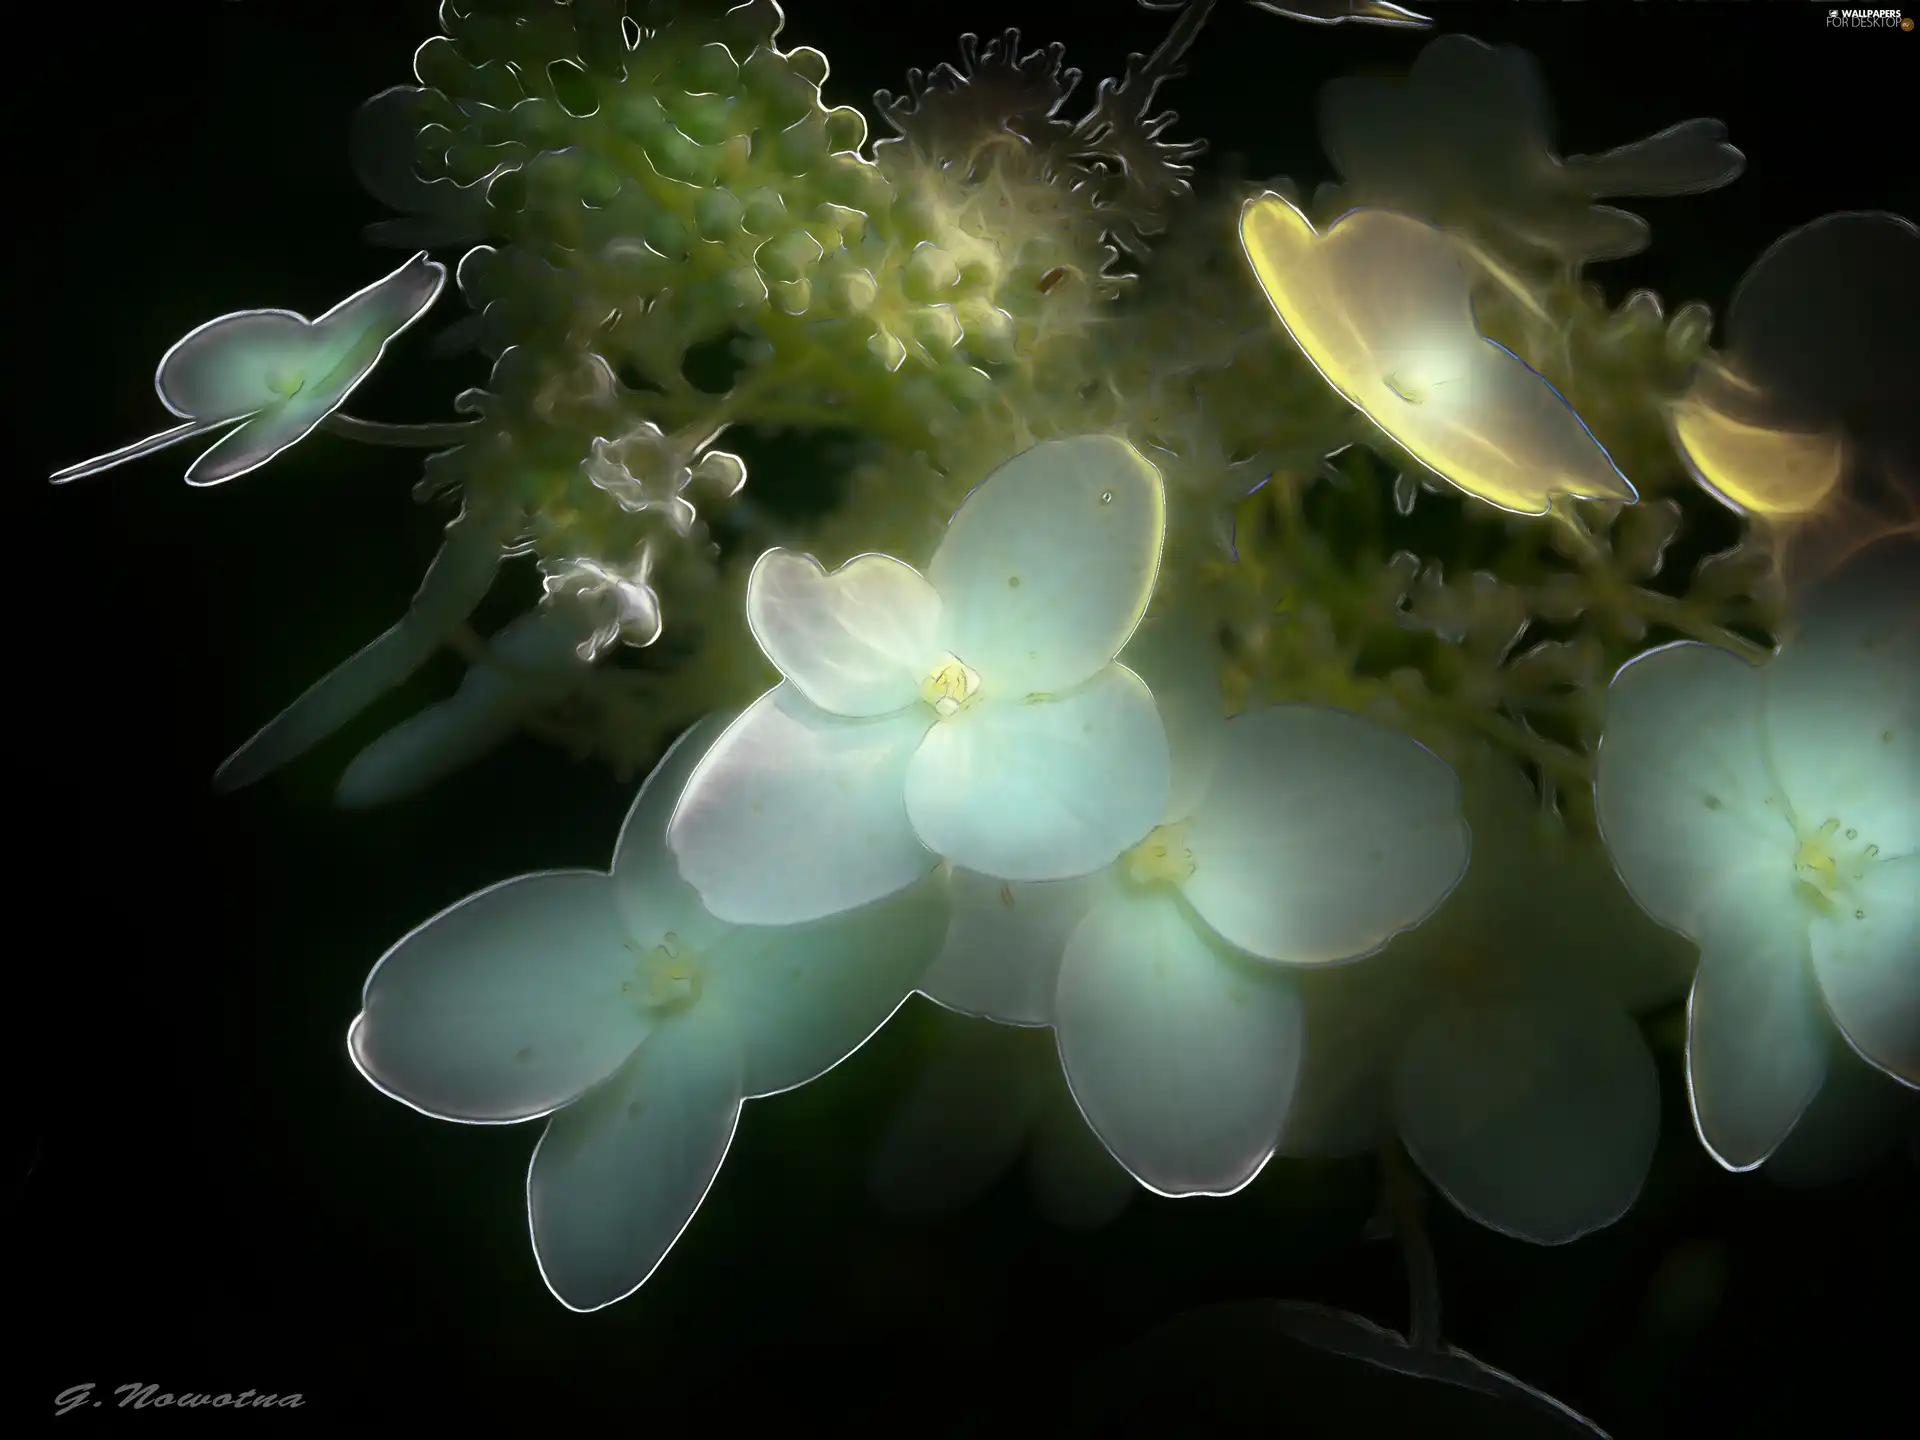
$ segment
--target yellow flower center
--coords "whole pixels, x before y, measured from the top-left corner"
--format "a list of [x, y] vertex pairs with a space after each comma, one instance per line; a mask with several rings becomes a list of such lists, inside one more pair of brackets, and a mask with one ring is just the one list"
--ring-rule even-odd
[[1192, 876], [1196, 868], [1195, 859], [1186, 841], [1187, 822], [1158, 826], [1146, 838], [1123, 857], [1124, 872], [1128, 881], [1137, 886], [1178, 885]]
[[621, 988], [638, 1006], [650, 1011], [665, 1012], [688, 1007], [698, 999], [702, 988], [703, 973], [695, 955], [676, 934], [667, 931], [659, 945], [643, 951], [634, 942], [628, 942], [637, 959], [635, 978], [624, 982]]
[[[1845, 826], [1839, 818], [1829, 818], [1815, 830], [1805, 832], [1795, 825], [1797, 844], [1793, 859], [1794, 878], [1799, 895], [1823, 915], [1838, 916], [1848, 909], [1848, 894], [1856, 883], [1862, 880], [1880, 852], [1876, 844], [1858, 845], [1859, 831]], [[1865, 919], [1864, 909], [1856, 905], [1851, 908], [1855, 918]]]
[[942, 719], [948, 718], [974, 702], [980, 687], [980, 674], [955, 657], [948, 653], [921, 683], [919, 692], [922, 700], [931, 706]]

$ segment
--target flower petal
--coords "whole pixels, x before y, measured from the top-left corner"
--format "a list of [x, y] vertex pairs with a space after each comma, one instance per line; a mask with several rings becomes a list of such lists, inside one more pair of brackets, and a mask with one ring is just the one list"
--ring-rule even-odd
[[1771, 783], [1761, 726], [1762, 673], [1725, 651], [1692, 642], [1677, 642], [1632, 659], [1615, 676], [1608, 691], [1604, 729], [1596, 764], [1595, 798], [1598, 823], [1613, 865], [1635, 900], [1656, 921], [1698, 940], [1718, 906], [1739, 907], [1763, 889], [1769, 896], [1791, 888], [1795, 840], [1776, 785]]
[[242, 476], [262, 466], [317, 428], [328, 412], [298, 397], [273, 405], [243, 422], [196, 458], [185, 474], [186, 484], [206, 488]]
[[744, 1058], [743, 1094], [751, 1099], [795, 1088], [825, 1073], [859, 1050], [894, 1014], [922, 977], [947, 928], [949, 904], [945, 877], [934, 871], [898, 893], [845, 914], [791, 928], [742, 927], [729, 932], [708, 957], [702, 1004], [725, 1005], [741, 1038]]
[[514, 1121], [544, 1114], [578, 1096], [618, 1068], [649, 1033], [646, 1018], [622, 1001], [621, 987], [634, 968], [607, 877], [599, 872], [558, 871], [519, 877], [477, 892], [403, 937], [377, 964], [366, 983], [362, 1011], [349, 1031], [349, 1052], [362, 1073], [380, 1090], [437, 1118], [484, 1122]]
[[1831, 816], [1888, 856], [1920, 853], [1920, 555], [1911, 544], [1882, 542], [1862, 554], [1807, 597], [1799, 622], [1778, 657], [1764, 669], [1765, 733], [1779, 783], [1803, 826], [1816, 828]]
[[848, 719], [817, 710], [789, 683], [768, 691], [732, 724], [695, 767], [668, 827], [668, 841], [684, 878], [698, 890], [708, 911], [735, 924], [790, 925], [841, 913], [902, 889], [935, 867], [937, 860], [916, 837], [902, 797], [908, 765], [935, 715], [923, 707], [876, 719]]
[[1815, 917], [1809, 932], [1814, 973], [1828, 1010], [1840, 1032], [1864, 1059], [1910, 1087], [1920, 1087], [1920, 854], [1874, 864], [1841, 902], [1855, 908]]
[[1114, 1155], [1142, 1184], [1162, 1195], [1231, 1194], [1250, 1182], [1270, 1158], [1291, 1104], [1303, 1048], [1301, 1007], [1286, 976], [1227, 953], [1171, 893], [1135, 899], [1116, 887], [1078, 927], [1065, 952], [1056, 999], [1056, 1028], [1063, 1067], [1083, 1115]]
[[943, 604], [939, 644], [979, 673], [984, 694], [1003, 701], [1068, 690], [1101, 671], [1120, 651], [1142, 618], [1157, 575], [1165, 529], [1165, 495], [1161, 475], [1137, 450], [1117, 436], [1089, 435], [1039, 442], [994, 471], [962, 504], [929, 566], [928, 575]]
[[285, 389], [275, 386], [300, 370], [312, 349], [312, 325], [298, 313], [280, 309], [255, 309], [222, 316], [198, 326], [170, 347], [157, 367], [155, 386], [161, 400], [173, 414], [198, 419], [236, 419], [269, 408], [285, 399]]
[[1469, 834], [1461, 813], [1459, 783], [1449, 767], [1411, 738], [1358, 716], [1318, 707], [1287, 705], [1235, 716], [1223, 727], [1220, 759], [1210, 789], [1192, 815], [1187, 841], [1196, 869], [1182, 888], [1195, 909], [1224, 939], [1256, 956], [1289, 963], [1315, 963], [1366, 955], [1426, 918], [1449, 894], [1468, 868]]
[[1811, 974], [1806, 929], [1756, 907], [1738, 923], [1717, 924], [1705, 943], [1688, 1005], [1687, 1056], [1689, 1094], [1696, 1128], [1708, 1152], [1729, 1170], [1746, 1171], [1763, 1163], [1787, 1137], [1819, 1090], [1826, 1073], [1828, 1033]]
[[382, 695], [408, 678], [438, 650], [447, 633], [468, 618], [491, 588], [500, 563], [503, 540], [510, 522], [497, 514], [468, 507], [447, 528], [445, 537], [404, 618], [319, 680], [222, 763], [213, 779], [217, 790], [230, 791], [252, 784], [326, 739]]
[[1144, 619], [1121, 659], [1149, 687], [1166, 733], [1171, 765], [1169, 796], [1160, 821], [1168, 824], [1187, 818], [1205, 793], [1218, 760], [1220, 740], [1226, 720], [1218, 639], [1197, 615], [1175, 612]]
[[1512, 512], [1544, 514], [1554, 494], [1634, 502], [1637, 494], [1575, 412], [1547, 381], [1515, 355], [1477, 333], [1464, 258], [1445, 232], [1421, 220], [1386, 209], [1351, 209], [1319, 236], [1303, 212], [1279, 195], [1267, 194], [1248, 201], [1242, 212], [1241, 240], [1263, 289], [1287, 330], [1330, 385], [1433, 472], [1472, 495]]
[[740, 1110], [739, 1048], [721, 1013], [697, 1006], [685, 1015], [661, 1024], [621, 1070], [602, 1086], [553, 1117], [533, 1156], [528, 1178], [528, 1209], [534, 1248], [543, 1278], [557, 1298], [570, 1309], [591, 1312], [623, 1298], [644, 1284], [683, 1232], [706, 1195], [730, 1146]]
[[987, 701], [933, 727], [911, 760], [905, 779], [906, 807], [915, 831], [928, 848], [959, 866], [1005, 880], [1048, 881], [1086, 875], [1109, 864], [1148, 833], [1166, 805], [1170, 764], [1161, 723], [1147, 687], [1124, 666], [1112, 665], [1087, 683], [1059, 698], [1027, 702]]
[[921, 980], [919, 991], [950, 1010], [1014, 1025], [1050, 1024], [1059, 965], [1066, 943], [1098, 895], [1104, 877], [1097, 875], [1037, 884], [1001, 881], [966, 869], [955, 869], [951, 875], [952, 917], [941, 952]]
[[894, 1219], [924, 1221], [958, 1213], [983, 1195], [1018, 1159], [1043, 1102], [1045, 1077], [1059, 1068], [1052, 1037], [1039, 1031], [991, 1024], [945, 1011], [933, 1015], [934, 1051], [893, 1114], [869, 1161], [867, 1184], [881, 1212]]
[[1060, 1071], [1058, 1057], [1049, 1046], [1038, 1120], [1028, 1144], [1026, 1166], [1028, 1188], [1036, 1209], [1048, 1223], [1074, 1231], [1093, 1231], [1118, 1219], [1139, 1189], [1136, 1180], [1109, 1152], [1088, 1125]]
[[693, 771], [727, 730], [734, 717], [719, 715], [703, 718], [676, 738], [643, 782], [622, 825], [611, 866], [612, 890], [629, 938], [646, 949], [660, 943], [671, 930], [699, 954], [709, 952], [732, 927], [707, 912], [696, 890], [682, 878], [677, 860], [667, 842], [668, 826]]
[[775, 548], [761, 555], [749, 578], [747, 601], [748, 623], [760, 647], [779, 670], [816, 707], [834, 714], [857, 717], [884, 715], [918, 703], [920, 684], [937, 665], [941, 598], [926, 579], [906, 563], [879, 553], [858, 556], [829, 574], [813, 557]]
[[1442, 1001], [1429, 1011], [1400, 1052], [1394, 1075], [1394, 1104], [1400, 1132], [1418, 1165], [1457, 1207], [1485, 1226], [1538, 1243], [1563, 1244], [1622, 1218], [1641, 1191], [1657, 1143], [1660, 1117], [1657, 1072], [1640, 1032], [1623, 1011], [1597, 995]]

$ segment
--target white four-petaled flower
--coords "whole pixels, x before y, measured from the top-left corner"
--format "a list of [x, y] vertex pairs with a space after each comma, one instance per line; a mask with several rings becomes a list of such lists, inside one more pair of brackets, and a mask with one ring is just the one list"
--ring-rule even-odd
[[1708, 1150], [1731, 1170], [1752, 1169], [1777, 1149], [1821, 1087], [1827, 1066], [1826, 1014], [1862, 1057], [1909, 1086], [1920, 1085], [1920, 560], [1906, 544], [1881, 543], [1809, 595], [1798, 625], [1773, 661], [1757, 669], [1719, 649], [1684, 641], [1645, 654], [1623, 667], [1610, 688], [1595, 785], [1599, 823], [1614, 864], [1631, 893], [1654, 919], [1698, 942], [1702, 956], [1689, 1003], [1687, 1050], [1689, 1087], [1695, 1123]]
[[1093, 435], [1038, 443], [996, 471], [961, 505], [924, 576], [892, 556], [861, 555], [830, 574], [811, 558], [776, 548], [762, 556], [748, 582], [748, 620], [757, 642], [786, 679], [751, 706], [696, 768], [668, 831], [683, 874], [715, 914], [743, 924], [798, 923], [864, 904], [910, 884], [944, 860], [1002, 879], [1037, 881], [1084, 875], [1107, 865], [1148, 831], [1166, 803], [1169, 761], [1163, 728], [1147, 686], [1115, 658], [1139, 624], [1156, 577], [1165, 527], [1161, 475], [1125, 440]]
[[221, 316], [196, 328], [165, 352], [154, 381], [163, 404], [184, 422], [132, 445], [70, 467], [52, 477], [56, 484], [83, 478], [230, 425], [238, 426], [196, 459], [185, 476], [189, 485], [212, 486], [259, 468], [317, 428], [373, 370], [391, 340], [414, 323], [431, 306], [445, 285], [446, 268], [420, 252], [382, 279], [347, 298], [313, 322], [287, 309], [257, 309]]
[[1232, 1193], [1250, 1182], [1271, 1156], [1291, 1108], [1306, 1037], [1291, 968], [1363, 957], [1422, 920], [1446, 897], [1466, 868], [1469, 842], [1453, 771], [1412, 739], [1357, 716], [1305, 706], [1278, 706], [1225, 719], [1210, 636], [1152, 622], [1129, 658], [1153, 686], [1173, 749], [1173, 781], [1160, 824], [1110, 868], [1084, 879], [1022, 886], [956, 871], [953, 926], [921, 989], [951, 1008], [1019, 1024], [1053, 1024], [1068, 1081], [1085, 1118], [1119, 1161], [1146, 1187], [1167, 1195]]
[[549, 1288], [571, 1309], [592, 1311], [624, 1297], [644, 1283], [696, 1212], [729, 1147], [742, 1101], [804, 1085], [858, 1049], [903, 1003], [939, 944], [947, 919], [946, 886], [937, 874], [882, 901], [823, 923], [786, 929], [738, 928], [714, 919], [677, 875], [663, 835], [674, 798], [721, 727], [709, 720], [682, 737], [643, 786], [621, 834], [611, 871], [555, 871], [523, 876], [483, 890], [438, 915], [395, 945], [372, 972], [348, 1041], [354, 1062], [376, 1087], [431, 1116], [473, 1123], [504, 1123], [551, 1116], [528, 1173], [528, 1208], [536, 1256]]

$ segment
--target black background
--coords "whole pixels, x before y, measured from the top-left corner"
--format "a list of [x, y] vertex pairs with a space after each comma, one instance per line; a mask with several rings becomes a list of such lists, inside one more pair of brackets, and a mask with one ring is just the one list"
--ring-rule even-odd
[[[1170, 1433], [1212, 1433], [1207, 1395], [1251, 1391], [1272, 1434], [1495, 1433], [1490, 1418], [1443, 1418], [1419, 1387], [1367, 1382], [1222, 1341], [1211, 1378], [1131, 1365], [1122, 1346], [1195, 1306], [1265, 1296], [1320, 1300], [1405, 1324], [1397, 1255], [1358, 1236], [1373, 1199], [1369, 1167], [1279, 1164], [1231, 1201], [1138, 1200], [1117, 1225], [1089, 1237], [1047, 1229], [1011, 1180], [955, 1222], [920, 1230], [882, 1224], [861, 1192], [860, 1165], [926, 1028], [915, 1006], [854, 1060], [803, 1093], [752, 1105], [709, 1203], [646, 1290], [601, 1314], [571, 1315], [543, 1289], [526, 1240], [521, 1186], [534, 1128], [442, 1126], [381, 1097], [352, 1071], [342, 1043], [370, 963], [411, 925], [482, 884], [537, 867], [604, 864], [630, 790], [527, 742], [416, 800], [359, 816], [330, 809], [329, 787], [357, 747], [454, 681], [439, 664], [334, 741], [256, 790], [216, 800], [207, 783], [217, 762], [303, 687], [401, 613], [436, 543], [436, 523], [408, 498], [418, 456], [318, 437], [238, 483], [202, 492], [181, 485], [186, 450], [59, 491], [38, 477], [159, 427], [151, 367], [170, 342], [212, 315], [268, 304], [315, 314], [399, 262], [360, 239], [382, 210], [353, 183], [345, 141], [356, 104], [408, 75], [412, 48], [434, 30], [431, 4], [179, 0], [162, 6], [38, 6], [15, 17], [12, 307], [15, 553], [9, 610], [27, 674], [12, 686], [16, 864], [13, 1020], [27, 1067], [16, 1091], [12, 1309], [29, 1343], [6, 1388], [24, 1415], [84, 1381], [107, 1399], [58, 1423], [100, 1430], [163, 1423], [113, 1406], [114, 1386], [302, 1393], [281, 1423], [419, 1422], [543, 1429], [601, 1416], [629, 1426], [1020, 1433], [1086, 1410], [1119, 1367], [1175, 1401]], [[1882, 1432], [1911, 1390], [1917, 1177], [1904, 1152], [1864, 1180], [1812, 1193], [1720, 1173], [1698, 1150], [1669, 1072], [1669, 1124], [1643, 1206], [1622, 1225], [1566, 1249], [1531, 1249], [1442, 1214], [1434, 1222], [1450, 1338], [1626, 1435]], [[1912, 141], [1893, 120], [1920, 73], [1920, 34], [1827, 31], [1812, 3], [1538, 3], [1435, 5], [1447, 28], [1532, 48], [1548, 69], [1565, 153], [1605, 148], [1700, 113], [1725, 118], [1751, 163], [1734, 187], [1702, 198], [1629, 204], [1655, 222], [1652, 250], [1602, 271], [1616, 297], [1638, 283], [1721, 307], [1741, 270], [1780, 232], [1836, 208], [1914, 209]], [[1264, 176], [1327, 177], [1310, 122], [1316, 85], [1357, 64], [1411, 59], [1420, 34], [1293, 24], [1223, 0], [1186, 79], [1166, 92], [1183, 124]], [[956, 53], [957, 33], [1021, 23], [1032, 43], [1062, 39], [1091, 82], [1155, 40], [1168, 20], [1118, 0], [891, 5], [795, 0], [784, 38], [830, 55], [829, 100], [855, 104]], [[355, 397], [355, 412], [393, 420], [441, 419], [480, 364], [432, 359], [416, 337]], [[500, 619], [527, 597], [526, 578], [481, 618]], [[212, 1433], [248, 1417], [197, 1414]]]

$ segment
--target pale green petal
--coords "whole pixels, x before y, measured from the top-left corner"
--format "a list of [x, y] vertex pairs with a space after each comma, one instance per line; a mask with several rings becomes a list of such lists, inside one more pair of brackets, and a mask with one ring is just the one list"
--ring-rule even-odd
[[1565, 1243], [1622, 1218], [1641, 1192], [1659, 1135], [1658, 1074], [1638, 1029], [1622, 1010], [1598, 995], [1540, 996], [1446, 1000], [1432, 1007], [1401, 1050], [1394, 1074], [1394, 1111], [1408, 1150], [1432, 1182], [1464, 1213], [1493, 1229], [1541, 1244]]
[[1729, 1170], [1744, 1171], [1762, 1164], [1786, 1138], [1818, 1091], [1825, 1076], [1829, 1029], [1812, 976], [1806, 923], [1795, 923], [1791, 907], [1748, 910], [1739, 924], [1716, 922], [1716, 930], [1705, 940], [1688, 1007], [1687, 1061], [1689, 1094], [1696, 1128], [1709, 1153]]
[[1920, 1095], [1862, 1059], [1837, 1033], [1829, 1046], [1826, 1080], [1788, 1137], [1767, 1161], [1762, 1172], [1773, 1182], [1792, 1188], [1808, 1188], [1843, 1183], [1866, 1173], [1882, 1162], [1911, 1130], [1920, 1135]]
[[676, 738], [643, 782], [623, 822], [610, 868], [614, 896], [629, 938], [647, 950], [660, 943], [669, 931], [699, 953], [709, 950], [732, 926], [707, 912], [697, 892], [680, 875], [678, 863], [667, 843], [667, 828], [691, 774], [736, 717], [717, 715], [704, 718]]
[[1127, 1208], [1139, 1188], [1135, 1180], [1104, 1146], [1083, 1117], [1065, 1080], [1053, 1049], [1049, 1047], [1039, 1116], [1027, 1148], [1027, 1182], [1036, 1210], [1050, 1223], [1068, 1230], [1093, 1231], [1113, 1222]]
[[946, 931], [949, 913], [946, 877], [934, 871], [902, 891], [848, 913], [790, 928], [741, 927], [729, 932], [706, 961], [702, 1005], [726, 1006], [741, 1037], [744, 1059], [743, 1093], [750, 1098], [792, 1089], [822, 1075], [862, 1047], [900, 1007], [925, 972]]
[[1303, 1048], [1301, 1008], [1287, 976], [1227, 953], [1171, 892], [1137, 898], [1117, 891], [1096, 905], [1068, 943], [1056, 998], [1056, 1031], [1066, 1075], [1085, 1118], [1115, 1156], [1142, 1184], [1162, 1195], [1231, 1194], [1250, 1182], [1270, 1158], [1292, 1102]]
[[737, 1042], [717, 1010], [704, 1017], [698, 1005], [684, 1016], [660, 1025], [613, 1079], [553, 1117], [534, 1154], [528, 1177], [528, 1210], [534, 1248], [543, 1278], [557, 1298], [570, 1309], [587, 1312], [613, 1303], [642, 1286], [683, 1232], [706, 1195], [730, 1146], [740, 1110], [740, 1057]]
[[1834, 914], [1814, 917], [1809, 934], [1814, 971], [1828, 1010], [1842, 1034], [1864, 1059], [1907, 1085], [1920, 1087], [1920, 854], [1864, 866], [1864, 877], [1845, 894]]
[[1168, 823], [1187, 818], [1205, 793], [1216, 765], [1226, 714], [1222, 688], [1221, 655], [1218, 637], [1197, 615], [1178, 611], [1146, 618], [1120, 658], [1149, 687], [1166, 732], [1171, 764], [1169, 796], [1161, 822]]
[[939, 666], [940, 654], [936, 644], [942, 601], [927, 580], [905, 563], [882, 554], [859, 555], [828, 575], [813, 557], [775, 548], [760, 556], [749, 579], [746, 610], [753, 635], [774, 666], [816, 706], [833, 714], [859, 717], [884, 715], [918, 703], [921, 682]]
[[1165, 491], [1158, 471], [1126, 441], [1114, 436], [1089, 435], [1040, 442], [1000, 467], [966, 498], [929, 565], [928, 575], [943, 604], [940, 645], [981, 674], [982, 696], [1003, 701], [1068, 690], [1102, 670], [1123, 647], [1143, 616], [1157, 574], [1165, 528]]
[[878, 719], [846, 719], [821, 712], [788, 683], [763, 694], [717, 741], [690, 777], [667, 832], [682, 875], [699, 892], [708, 911], [734, 924], [790, 925], [841, 913], [906, 888], [938, 862], [916, 838], [903, 798], [907, 768], [935, 714], [924, 707]]
[[1123, 666], [1111, 665], [1089, 682], [1057, 699], [1020, 703], [988, 700], [934, 726], [914, 756], [905, 776], [906, 807], [914, 829], [927, 847], [955, 864], [1002, 880], [1047, 881], [1086, 875], [1106, 866], [1145, 836], [1164, 809], [1169, 785], [1169, 758], [1163, 729], [1147, 687]]
[[951, 882], [953, 914], [942, 950], [920, 983], [921, 992], [948, 1009], [1013, 1025], [1050, 1024], [1056, 980], [1065, 945], [1100, 891], [1103, 875], [1034, 884], [1002, 881], [963, 869], [954, 869]]
[[362, 1011], [349, 1032], [349, 1052], [364, 1075], [382, 1091], [435, 1117], [491, 1123], [541, 1115], [575, 1098], [618, 1068], [649, 1033], [646, 1017], [623, 999], [622, 986], [635, 969], [606, 875], [595, 872], [561, 871], [518, 877], [477, 893], [433, 918], [397, 943], [378, 963], [366, 983]]
[[200, 419], [237, 418], [263, 410], [285, 399], [285, 385], [277, 389], [271, 381], [284, 381], [301, 369], [312, 346], [312, 324], [297, 313], [279, 309], [258, 309], [226, 315], [202, 324], [175, 343], [162, 358], [154, 380], [160, 398], [173, 414]]
[[945, 1011], [932, 1016], [934, 1049], [885, 1128], [868, 1164], [867, 1184], [880, 1212], [896, 1220], [927, 1221], [958, 1213], [978, 1199], [1017, 1161], [1044, 1100], [1046, 1076], [1059, 1068], [1050, 1032], [993, 1024]]
[[1867, 550], [1815, 591], [1777, 659], [1765, 668], [1765, 730], [1780, 784], [1804, 828], [1814, 828], [1835, 817], [1862, 845], [1875, 844], [1885, 856], [1920, 853], [1920, 550], [1909, 543], [1882, 543]]
[[1213, 784], [1193, 814], [1186, 840], [1196, 866], [1183, 891], [1200, 915], [1229, 942], [1262, 958], [1291, 963], [1334, 961], [1369, 954], [1431, 914], [1468, 868], [1469, 833], [1460, 808], [1459, 784], [1449, 767], [1409, 737], [1354, 715], [1314, 707], [1286, 705], [1236, 716], [1225, 725]]
[[1596, 769], [1595, 793], [1598, 823], [1614, 867], [1638, 903], [1658, 922], [1698, 940], [1717, 906], [1742, 907], [1750, 897], [1790, 889], [1796, 840], [1778, 786], [1770, 778], [1760, 722], [1764, 683], [1760, 672], [1727, 652], [1693, 642], [1680, 642], [1645, 653], [1623, 667], [1610, 684]]
[[248, 419], [200, 455], [186, 471], [186, 484], [203, 487], [219, 484], [257, 469], [310, 433], [324, 420], [328, 411], [298, 398], [277, 403]]

